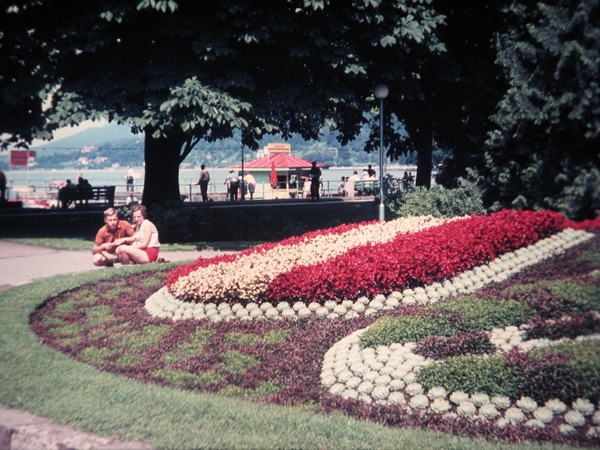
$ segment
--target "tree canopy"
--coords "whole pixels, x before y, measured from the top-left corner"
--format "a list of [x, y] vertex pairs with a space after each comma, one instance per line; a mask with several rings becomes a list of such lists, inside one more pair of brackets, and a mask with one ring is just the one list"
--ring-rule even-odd
[[74, 0], [15, 0], [3, 13], [0, 55], [9, 66], [0, 79], [3, 94], [0, 109], [4, 131], [13, 135], [3, 143], [48, 136], [52, 129], [103, 117], [145, 132], [145, 172], [144, 203], [158, 203], [179, 198], [177, 178], [179, 165], [199, 138], [211, 141], [230, 136], [236, 127], [242, 131], [242, 144], [254, 149], [263, 133], [298, 133], [307, 139], [317, 137], [323, 124], [338, 132], [343, 143], [356, 136], [374, 104], [371, 91], [377, 81], [389, 84], [393, 99], [420, 93], [420, 57], [445, 50], [434, 32], [444, 19], [430, 7], [431, 0], [415, 1], [352, 0], [292, 0], [269, 2], [254, 0], [225, 0], [216, 2], [135, 0], [117, 0], [91, 3]]
[[575, 219], [595, 217], [600, 213], [600, 23], [600, 2], [596, 0], [545, 0], [534, 4], [527, 2], [513, 2], [505, 11], [509, 26], [507, 32], [500, 34], [497, 39], [498, 63], [504, 70], [510, 85], [500, 102], [493, 120], [495, 126], [489, 136], [487, 149], [476, 173], [487, 204], [496, 209], [508, 206], [523, 208], [545, 208], [556, 209]]

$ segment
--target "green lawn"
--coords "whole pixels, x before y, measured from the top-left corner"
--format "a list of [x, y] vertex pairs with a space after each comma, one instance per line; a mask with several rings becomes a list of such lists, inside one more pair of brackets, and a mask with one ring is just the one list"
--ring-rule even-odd
[[106, 436], [120, 435], [124, 439], [142, 439], [159, 448], [329, 448], [486, 449], [565, 448], [559, 446], [535, 444], [512, 445], [465, 438], [427, 431], [388, 428], [372, 422], [358, 420], [341, 415], [324, 416], [299, 409], [259, 404], [233, 398], [207, 395], [178, 389], [145, 384], [100, 371], [72, 359], [40, 343], [29, 327], [29, 317], [38, 305], [61, 292], [83, 285], [140, 272], [158, 270], [153, 266], [137, 266], [132, 268], [90, 272], [83, 274], [57, 277], [0, 292], [0, 403], [10, 408], [20, 408], [82, 430]]

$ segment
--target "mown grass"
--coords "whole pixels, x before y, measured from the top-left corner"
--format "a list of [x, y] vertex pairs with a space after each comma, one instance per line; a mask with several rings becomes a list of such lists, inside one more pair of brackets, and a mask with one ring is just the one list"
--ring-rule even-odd
[[[90, 240], [82, 237], [6, 237], [1, 240], [17, 243], [51, 248], [59, 250], [82, 251], [90, 251], [93, 244], [93, 236]], [[241, 250], [253, 247], [262, 243], [253, 241], [231, 242], [205, 242], [183, 243], [165, 243], [161, 244], [161, 251], [183, 251], [220, 250]]]
[[[128, 270], [96, 271], [83, 274], [57, 277], [0, 292], [0, 403], [10, 408], [20, 408], [82, 430], [106, 436], [120, 435], [124, 439], [139, 439], [147, 441], [158, 448], [374, 448], [449, 449], [541, 449], [562, 448], [555, 445], [533, 444], [511, 445], [419, 430], [388, 428], [372, 422], [353, 419], [340, 414], [320, 415], [302, 409], [260, 404], [238, 399], [238, 395], [253, 396], [251, 392], [231, 392], [229, 396], [214, 396], [167, 387], [145, 384], [94, 369], [42, 344], [29, 328], [29, 317], [40, 304], [64, 291], [112, 278], [116, 281], [121, 277], [158, 269], [150, 266], [137, 266]], [[263, 390], [272, 390], [272, 386], [263, 386]], [[93, 359], [100, 355], [88, 355]]]

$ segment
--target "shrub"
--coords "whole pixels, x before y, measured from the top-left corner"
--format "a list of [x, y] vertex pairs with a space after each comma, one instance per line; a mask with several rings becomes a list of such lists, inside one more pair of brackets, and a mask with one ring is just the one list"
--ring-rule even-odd
[[512, 399], [518, 398], [518, 389], [515, 383], [516, 373], [514, 368], [508, 366], [505, 357], [495, 356], [485, 358], [463, 355], [454, 357], [420, 368], [415, 379], [428, 389], [438, 386], [443, 386], [448, 392], [461, 391], [471, 394], [476, 393], [485, 393], [491, 396], [504, 395]]
[[586, 309], [590, 309], [596, 311], [600, 310], [600, 286], [597, 286], [589, 284], [580, 284], [574, 281], [568, 280], [557, 280], [550, 283], [552, 294], [563, 297], [566, 299], [571, 300], [582, 306]]
[[380, 345], [390, 345], [393, 343], [399, 343], [404, 344], [408, 342], [415, 342], [425, 338], [430, 335], [446, 336], [450, 336], [454, 334], [454, 329], [445, 317], [441, 316], [434, 316], [428, 317], [419, 315], [409, 316], [383, 317], [377, 320], [360, 338], [360, 344], [361, 348], [372, 347], [376, 347]]
[[479, 192], [472, 185], [466, 185], [453, 189], [447, 189], [439, 185], [434, 185], [429, 189], [418, 187], [411, 191], [399, 196], [390, 206], [390, 210], [394, 217], [404, 217], [426, 215], [432, 215], [435, 217], [452, 217], [473, 214], [483, 214], [485, 211]]
[[600, 318], [595, 314], [591, 312], [584, 312], [586, 313], [575, 314], [557, 319], [544, 320], [537, 318], [532, 320], [528, 326], [526, 339], [545, 338], [556, 340], [562, 338], [568, 338], [573, 339], [579, 336], [589, 335], [600, 332]]
[[[597, 341], [578, 341], [563, 342], [544, 348], [536, 350], [531, 354], [531, 358], [538, 361], [550, 359], [557, 356], [561, 356], [567, 359], [566, 363], [571, 370], [571, 379], [567, 378], [563, 381], [565, 386], [577, 382], [579, 389], [575, 389], [575, 392], [580, 391], [579, 396], [583, 398], [587, 398], [594, 402], [599, 401], [600, 391], [600, 345]], [[573, 394], [567, 400], [574, 400]]]
[[500, 300], [488, 299], [472, 296], [464, 296], [452, 301], [441, 304], [437, 307], [442, 310], [458, 312], [465, 322], [466, 328], [472, 330], [491, 330], [494, 328], [503, 328], [509, 326], [517, 326], [526, 323], [531, 313], [527, 305], [513, 300]]
[[583, 388], [585, 381], [581, 375], [569, 365], [566, 356], [557, 354], [547, 354], [542, 358], [540, 353], [534, 357], [534, 351], [530, 355], [520, 352], [513, 352], [507, 357], [508, 364], [514, 371], [516, 380], [514, 384], [518, 386], [521, 395], [533, 398], [539, 404], [555, 398], [569, 404], [577, 398], [582, 397], [585, 392]]
[[481, 331], [471, 331], [455, 336], [444, 337], [442, 336], [430, 336], [419, 342], [417, 344], [413, 352], [421, 355], [426, 358], [441, 359], [467, 354], [476, 355], [490, 354], [496, 352], [496, 347], [490, 341], [488, 333]]

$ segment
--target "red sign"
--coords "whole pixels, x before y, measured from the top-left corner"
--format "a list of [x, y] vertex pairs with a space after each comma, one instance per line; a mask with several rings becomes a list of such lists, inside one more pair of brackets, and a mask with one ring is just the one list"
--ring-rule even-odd
[[10, 155], [10, 166], [28, 166], [30, 159], [35, 159], [36, 155], [36, 151], [21, 151], [11, 150]]

